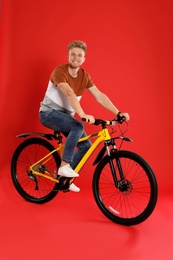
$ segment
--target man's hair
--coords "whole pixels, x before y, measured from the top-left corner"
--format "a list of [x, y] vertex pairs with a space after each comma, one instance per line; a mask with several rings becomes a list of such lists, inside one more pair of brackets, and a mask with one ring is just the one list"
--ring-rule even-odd
[[83, 49], [86, 54], [87, 47], [86, 43], [82, 41], [78, 40], [76, 40], [71, 42], [68, 44], [68, 51], [73, 48], [79, 48]]

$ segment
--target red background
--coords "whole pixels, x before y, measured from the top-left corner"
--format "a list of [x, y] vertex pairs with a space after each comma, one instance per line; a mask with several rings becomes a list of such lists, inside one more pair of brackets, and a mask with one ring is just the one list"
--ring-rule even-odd
[[[107, 94], [120, 110], [129, 112], [131, 118], [127, 135], [135, 141], [130, 144], [126, 144], [125, 148], [133, 150], [143, 156], [149, 163], [153, 169], [158, 180], [160, 197], [170, 200], [172, 194], [173, 182], [171, 161], [173, 144], [172, 137], [172, 111], [173, 49], [173, 5], [171, 0], [147, 0], [143, 1], [131, 0], [109, 0], [105, 2], [89, 0], [80, 1], [60, 0], [29, 0], [1, 0], [1, 40], [0, 111], [1, 118], [0, 141], [1, 188], [3, 198], [11, 198], [9, 188], [19, 202], [18, 196], [15, 192], [10, 177], [10, 161], [14, 150], [20, 142], [16, 137], [18, 133], [33, 131], [46, 131], [39, 121], [39, 104], [45, 92], [50, 74], [56, 65], [67, 62], [67, 44], [74, 39], [84, 40], [88, 46], [88, 50], [84, 68], [89, 72], [98, 88]], [[91, 113], [96, 117], [102, 117], [106, 119], [112, 119], [112, 115], [99, 106], [89, 94], [85, 93], [81, 102], [86, 112]], [[77, 182], [89, 197], [90, 191], [84, 186], [91, 182], [91, 176], [82, 177]], [[94, 158], [87, 164], [87, 171], [94, 172], [91, 163]], [[87, 132], [96, 131], [96, 128], [86, 126]]]

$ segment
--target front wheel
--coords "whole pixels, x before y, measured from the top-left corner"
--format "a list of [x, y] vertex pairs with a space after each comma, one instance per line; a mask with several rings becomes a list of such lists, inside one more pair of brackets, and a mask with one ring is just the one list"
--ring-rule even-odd
[[[97, 166], [93, 178], [93, 191], [94, 197], [98, 206], [104, 215], [112, 221], [119, 224], [127, 226], [134, 225], [138, 224], [144, 221], [150, 216], [154, 209], [156, 205], [158, 194], [157, 182], [153, 172], [149, 165], [143, 158], [136, 154], [132, 152], [128, 151], [117, 151], [112, 153], [111, 157], [114, 167], [116, 173], [117, 183], [117, 187], [116, 187], [110, 167], [109, 161], [109, 157], [107, 156], [104, 157]], [[117, 166], [117, 162], [120, 162], [120, 168]], [[122, 174], [120, 174], [119, 169], [122, 168]]]
[[[25, 199], [30, 202], [39, 203], [44, 203], [49, 201], [53, 199], [57, 194], [59, 190], [59, 184], [50, 180], [46, 178], [37, 176], [33, 174], [29, 167], [54, 150], [54, 148], [49, 142], [43, 139], [39, 138], [29, 138], [24, 141], [18, 146], [13, 155], [11, 163], [11, 172], [12, 180], [16, 189], [21, 196]], [[61, 161], [59, 156], [57, 152], [54, 152], [48, 159], [35, 165], [36, 170], [44, 174], [44, 171], [48, 172], [53, 175], [54, 172], [58, 170]]]

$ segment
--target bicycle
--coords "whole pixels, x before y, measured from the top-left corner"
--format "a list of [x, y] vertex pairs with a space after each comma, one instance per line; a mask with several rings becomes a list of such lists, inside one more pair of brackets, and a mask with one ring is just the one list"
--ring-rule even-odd
[[[158, 193], [157, 180], [149, 164], [139, 155], [131, 151], [120, 149], [124, 141], [132, 142], [132, 140], [124, 135], [128, 128], [127, 122], [126, 130], [122, 131], [120, 124], [125, 120], [121, 117], [110, 120], [95, 119], [95, 125], [101, 125], [101, 130], [98, 132], [79, 139], [79, 143], [88, 139], [96, 138], [89, 149], [75, 168], [75, 173], [80, 171], [97, 147], [103, 142], [104, 144], [93, 163], [96, 167], [93, 175], [92, 184], [92, 188], [95, 201], [102, 213], [110, 220], [116, 223], [127, 226], [135, 225], [144, 221], [152, 214], [157, 202]], [[69, 186], [75, 179], [57, 176], [58, 169], [60, 165], [64, 145], [63, 140], [63, 135], [55, 130], [53, 134], [49, 134], [33, 132], [21, 134], [16, 137], [26, 138], [17, 148], [12, 156], [11, 167], [11, 174], [13, 183], [18, 193], [27, 201], [40, 204], [45, 203], [51, 200], [57, 195], [59, 191], [68, 191]], [[115, 128], [118, 124], [121, 134], [111, 138], [111, 135], [116, 132]], [[55, 148], [50, 142], [56, 140], [58, 146]], [[120, 148], [118, 148], [116, 143], [119, 138], [120, 142]]]

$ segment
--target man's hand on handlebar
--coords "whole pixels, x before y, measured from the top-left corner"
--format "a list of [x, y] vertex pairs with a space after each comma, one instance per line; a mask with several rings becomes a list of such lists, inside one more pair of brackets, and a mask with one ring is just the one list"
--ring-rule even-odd
[[89, 115], [85, 114], [82, 118], [83, 121], [85, 121], [90, 124], [94, 124], [95, 120], [95, 118], [91, 115]]
[[124, 118], [123, 122], [124, 121], [129, 121], [130, 119], [130, 117], [128, 113], [126, 112], [119, 112], [117, 115], [118, 118]]

